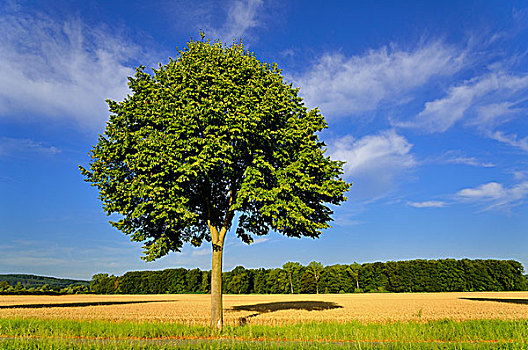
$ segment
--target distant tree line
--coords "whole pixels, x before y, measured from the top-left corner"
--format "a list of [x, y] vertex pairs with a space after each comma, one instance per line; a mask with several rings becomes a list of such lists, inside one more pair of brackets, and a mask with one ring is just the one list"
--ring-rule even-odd
[[[223, 274], [223, 293], [234, 294], [279, 294], [377, 292], [444, 292], [467, 291], [504, 291], [527, 290], [527, 280], [523, 273], [523, 267], [519, 262], [511, 260], [468, 260], [443, 259], [441, 260], [418, 260], [325, 266], [315, 261], [305, 266], [295, 262], [287, 262], [282, 268], [266, 269], [247, 269], [241, 266]], [[101, 294], [149, 294], [210, 293], [210, 271], [178, 268], [159, 271], [140, 271], [128, 272], [121, 276], [102, 274], [95, 274], [90, 283], [90, 292]]]
[[11, 286], [16, 286], [19, 282], [27, 289], [36, 287], [37, 288], [46, 285], [53, 289], [59, 289], [71, 286], [72, 285], [83, 285], [88, 286], [91, 281], [71, 279], [42, 276], [26, 274], [0, 274], [0, 282], [4, 281], [8, 282]]
[[38, 295], [48, 295], [71, 294], [88, 293], [90, 281], [69, 279], [23, 274], [0, 274], [0, 294], [9, 295], [21, 295], [25, 294]]
[[0, 282], [0, 295], [51, 295], [74, 294], [82, 294], [89, 293], [89, 287], [84, 284], [73, 284], [63, 287], [51, 286], [47, 284], [36, 286], [29, 287], [24, 285], [19, 280], [13, 287], [8, 281], [4, 280]]

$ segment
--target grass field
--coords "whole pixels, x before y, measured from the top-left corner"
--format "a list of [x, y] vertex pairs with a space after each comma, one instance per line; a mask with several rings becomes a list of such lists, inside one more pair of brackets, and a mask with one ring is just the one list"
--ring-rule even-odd
[[226, 325], [222, 333], [212, 333], [208, 326], [210, 307], [208, 295], [114, 295], [110, 296], [88, 295], [48, 296], [0, 296], [0, 348], [13, 349], [47, 348], [52, 349], [83, 348], [139, 349], [186, 348], [316, 348], [337, 346], [341, 348], [487, 348], [528, 349], [528, 292], [505, 292], [499, 293], [374, 294], [316, 295], [224, 295], [224, 302]]

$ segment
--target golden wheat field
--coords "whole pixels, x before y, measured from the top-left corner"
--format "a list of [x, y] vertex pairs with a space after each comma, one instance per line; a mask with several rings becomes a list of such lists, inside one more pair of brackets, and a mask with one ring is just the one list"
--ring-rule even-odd
[[[483, 292], [481, 293], [408, 293], [402, 294], [384, 293], [380, 294], [296, 295], [224, 295], [224, 316], [226, 324], [238, 324], [242, 323], [271, 325], [315, 321], [330, 321], [345, 322], [354, 320], [363, 322], [418, 321], [445, 319], [461, 320], [476, 319], [528, 319], [528, 292]], [[62, 296], [0, 296], [0, 318], [15, 317], [64, 318], [75, 319], [174, 321], [192, 325], [208, 324], [210, 317], [210, 304], [209, 295], [66, 295]]]

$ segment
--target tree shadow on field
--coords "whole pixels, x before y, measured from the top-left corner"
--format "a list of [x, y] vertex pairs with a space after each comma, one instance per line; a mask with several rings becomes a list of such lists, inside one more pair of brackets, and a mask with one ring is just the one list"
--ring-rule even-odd
[[283, 310], [295, 310], [318, 311], [340, 308], [343, 307], [334, 302], [314, 301], [290, 301], [288, 302], [280, 302], [264, 303], [249, 305], [240, 305], [232, 307], [229, 311], [252, 311], [257, 313], [248, 316], [239, 318], [238, 320], [240, 325], [247, 324], [248, 320], [261, 314]]
[[491, 298], [471, 297], [462, 297], [464, 298], [459, 298], [464, 300], [479, 301], [486, 301], [501, 302], [506, 303], [523, 304], [528, 305], [528, 299], [512, 299], [492, 298]]
[[54, 308], [81, 307], [96, 306], [115, 305], [136, 304], [147, 303], [170, 302], [176, 302], [173, 300], [154, 300], [152, 301], [111, 301], [89, 302], [59, 303], [37, 304], [28, 304], [10, 305], [6, 305], [0, 306], [0, 309], [13, 309], [42, 308]]

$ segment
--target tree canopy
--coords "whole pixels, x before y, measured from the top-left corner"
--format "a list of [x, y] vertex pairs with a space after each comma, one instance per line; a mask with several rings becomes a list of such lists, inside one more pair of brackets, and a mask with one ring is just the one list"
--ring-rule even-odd
[[317, 237], [328, 224], [332, 212], [324, 203], [338, 204], [345, 200], [343, 194], [350, 186], [341, 179], [342, 163], [326, 157], [324, 144], [315, 134], [328, 126], [317, 109], [308, 111], [298, 94], [298, 90], [285, 82], [276, 64], [261, 63], [239, 43], [228, 47], [218, 43], [191, 40], [184, 50], [179, 51], [178, 57], [148, 74], [142, 66], [137, 69], [134, 77], [129, 78], [130, 95], [120, 102], [108, 100], [111, 113], [105, 132], [91, 151], [92, 161], [89, 169], [80, 168], [86, 180], [98, 187], [106, 213], [119, 213], [123, 217], [112, 224], [136, 241], [145, 242], [145, 259], [151, 261], [173, 251], [179, 251], [186, 241], [198, 246], [205, 240], [211, 240], [211, 227], [229, 229], [235, 212], [241, 212], [236, 233], [245, 243], [250, 243], [253, 235], [264, 235], [273, 230], [295, 237]]

